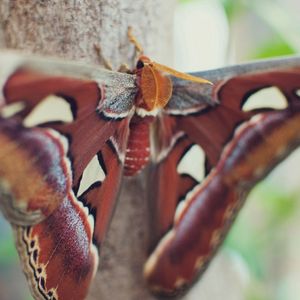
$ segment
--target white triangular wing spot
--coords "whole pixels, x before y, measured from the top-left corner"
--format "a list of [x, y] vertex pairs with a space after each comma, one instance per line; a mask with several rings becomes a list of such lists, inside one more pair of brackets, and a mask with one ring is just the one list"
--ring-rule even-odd
[[79, 197], [91, 187], [94, 183], [99, 182], [103, 182], [106, 176], [105, 173], [100, 164], [97, 156], [94, 156], [85, 169], [83, 173], [79, 188], [77, 193], [77, 197]]
[[9, 104], [2, 107], [0, 111], [0, 116], [3, 118], [8, 118], [12, 117], [16, 114], [22, 111], [25, 107], [25, 103], [23, 102], [14, 102], [16, 103]]
[[24, 126], [29, 127], [33, 127], [39, 124], [55, 121], [59, 121], [65, 123], [72, 122], [74, 118], [73, 119], [73, 114], [71, 109], [71, 105], [64, 98], [54, 95], [50, 95], [41, 101], [31, 112], [23, 121]]
[[288, 104], [287, 100], [283, 93], [276, 87], [267, 87], [269, 88], [265, 88], [261, 89], [247, 98], [246, 102], [243, 105], [242, 110], [245, 111], [250, 111], [256, 109], [266, 108], [279, 109], [283, 109], [287, 108]]
[[300, 89], [297, 89], [295, 93], [296, 95], [296, 96], [300, 97]]
[[177, 167], [177, 172], [180, 174], [187, 174], [189, 175], [199, 182], [200, 182], [204, 179], [205, 175], [205, 153], [203, 149], [198, 145], [193, 145], [185, 154], [181, 160]]

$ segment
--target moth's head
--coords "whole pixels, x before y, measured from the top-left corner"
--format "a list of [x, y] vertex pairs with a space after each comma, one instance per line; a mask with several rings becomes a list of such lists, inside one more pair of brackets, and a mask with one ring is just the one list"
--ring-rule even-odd
[[198, 83], [207, 83], [212, 84], [208, 80], [177, 71], [167, 66], [158, 63], [143, 55], [141, 55], [138, 60], [134, 72], [137, 76], [137, 84], [139, 88], [139, 92], [137, 98], [136, 105], [140, 108], [145, 110], [148, 112], [153, 112], [163, 108], [166, 106], [171, 98], [173, 89], [173, 84], [171, 79], [168, 75], [172, 75], [175, 77], [191, 81]]
[[156, 63], [146, 56], [142, 55], [138, 58], [135, 71], [137, 75], [137, 83], [139, 88], [139, 92], [137, 96], [136, 105], [141, 116], [142, 115], [156, 115], [158, 111], [166, 106], [172, 95], [172, 83], [170, 78], [164, 74], [160, 69], [156, 67]]
[[143, 55], [139, 57], [137, 61], [136, 68], [138, 70], [142, 69], [145, 65], [150, 65], [151, 67], [152, 63], [152, 62], [149, 57]]

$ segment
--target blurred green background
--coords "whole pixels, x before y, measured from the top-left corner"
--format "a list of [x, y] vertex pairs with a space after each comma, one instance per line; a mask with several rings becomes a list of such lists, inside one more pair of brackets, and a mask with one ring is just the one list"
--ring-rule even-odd
[[[175, 16], [174, 33], [174, 63], [179, 69], [193, 71], [262, 58], [299, 53], [300, 49], [300, 24], [299, 19], [300, 1], [290, 0], [279, 1], [255, 0], [251, 1], [235, 0], [178, 0], [178, 5]], [[299, 207], [300, 187], [297, 180], [300, 174], [296, 166], [300, 164], [300, 153], [296, 152], [263, 182], [254, 189], [238, 218], [223, 247], [223, 252], [237, 261], [246, 280], [241, 300], [295, 300], [300, 299], [300, 258], [299, 254], [300, 246], [299, 230], [300, 226], [300, 212]], [[0, 300], [31, 300], [20, 269], [11, 231], [4, 219], [0, 216]], [[5, 298], [6, 290], [16, 285], [11, 282], [18, 282], [19, 291], [15, 291], [15, 299]], [[231, 299], [223, 295], [223, 300]], [[219, 276], [226, 277], [226, 273]]]

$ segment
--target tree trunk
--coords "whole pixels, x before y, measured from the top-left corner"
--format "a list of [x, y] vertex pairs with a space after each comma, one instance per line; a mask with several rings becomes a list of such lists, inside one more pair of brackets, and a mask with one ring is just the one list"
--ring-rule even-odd
[[[85, 61], [90, 64], [101, 64], [94, 48], [94, 44], [100, 44], [104, 56], [116, 69], [122, 62], [133, 66], [134, 49], [127, 39], [127, 26], [132, 26], [135, 34], [148, 55], [166, 64], [172, 64], [171, 34], [174, 0], [146, 0], [142, 1], [128, 0], [103, 0], [99, 1], [69, 0], [36, 1], [20, 0], [1, 0], [0, 5], [0, 40], [2, 48], [20, 49], [32, 53], [62, 57], [69, 59]], [[108, 236], [100, 257], [100, 269], [93, 283], [89, 299], [114, 300], [123, 299], [127, 300], [154, 299], [145, 286], [142, 277], [142, 266], [146, 257], [148, 229], [148, 218], [146, 198], [144, 184], [146, 178], [142, 175], [124, 182], [119, 201]]]

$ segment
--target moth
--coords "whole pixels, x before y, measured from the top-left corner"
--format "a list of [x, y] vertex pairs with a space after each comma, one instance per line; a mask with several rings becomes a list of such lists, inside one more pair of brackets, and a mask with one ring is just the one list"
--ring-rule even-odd
[[[119, 186], [123, 176], [134, 176], [148, 164], [150, 169], [148, 184], [153, 224], [151, 250], [144, 269], [145, 280], [155, 293], [173, 295], [191, 284], [205, 269], [222, 242], [250, 190], [300, 144], [300, 58], [294, 57], [253, 63], [193, 74], [182, 74], [143, 57], [138, 60], [136, 69], [131, 75], [59, 60], [25, 56], [11, 52], [0, 52], [1, 95], [0, 100], [0, 208], [14, 228], [17, 250], [34, 299], [85, 299], [89, 286], [98, 266], [98, 252], [106, 233], [116, 200]], [[58, 119], [43, 121], [33, 118], [35, 111], [48, 101], [65, 103], [71, 113], [64, 120]], [[274, 107], [272, 96], [267, 97], [265, 106], [251, 108], [252, 95], [273, 87], [286, 99], [281, 107]], [[191, 149], [203, 149], [203, 165], [195, 165], [196, 176], [180, 169], [181, 162]], [[100, 167], [99, 179], [88, 187], [83, 183], [93, 163]], [[209, 85], [202, 77], [213, 83]]]

